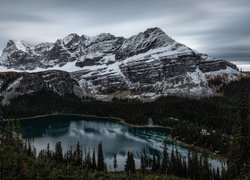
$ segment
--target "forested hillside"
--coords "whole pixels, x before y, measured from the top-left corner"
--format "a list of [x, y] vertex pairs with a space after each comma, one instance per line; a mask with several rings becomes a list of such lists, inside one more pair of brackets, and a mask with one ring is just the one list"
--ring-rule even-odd
[[[11, 105], [2, 107], [3, 118], [11, 118], [28, 117], [37, 115], [59, 113], [70, 113], [102, 116], [122, 118], [128, 123], [135, 124], [144, 125], [148, 123], [148, 119], [151, 118], [155, 124], [174, 128], [172, 135], [175, 138], [184, 142], [205, 148], [223, 155], [226, 155], [228, 151], [229, 140], [233, 130], [237, 104], [239, 84], [238, 82], [234, 82], [221, 89], [221, 91], [224, 95], [224, 97], [212, 97], [196, 99], [192, 99], [184, 97], [164, 97], [159, 99], [154, 102], [143, 103], [138, 100], [121, 100], [115, 99], [111, 102], [105, 102], [92, 99], [85, 99], [81, 100], [77, 97], [72, 95], [67, 95], [61, 97], [54, 93], [46, 91], [42, 91], [29, 95], [21, 96], [11, 101]], [[249, 79], [245, 79], [245, 83], [249, 86]]]

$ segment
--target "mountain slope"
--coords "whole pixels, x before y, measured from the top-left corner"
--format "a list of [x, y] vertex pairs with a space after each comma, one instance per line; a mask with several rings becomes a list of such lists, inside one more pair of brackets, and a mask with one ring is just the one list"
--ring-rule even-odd
[[158, 28], [150, 28], [145, 31], [126, 39], [122, 37], [116, 37], [108, 33], [103, 33], [93, 37], [83, 35], [71, 34], [62, 39], [58, 39], [55, 43], [44, 43], [34, 46], [29, 45], [23, 42], [9, 41], [0, 58], [0, 71], [21, 71], [32, 72], [52, 70], [61, 70], [70, 72], [72, 78], [76, 80], [88, 95], [99, 99], [108, 100], [115, 96], [123, 98], [133, 98], [152, 99], [164, 95], [186, 95], [191, 96], [212, 95], [216, 93], [216, 86], [212, 83], [215, 79], [220, 84], [227, 83], [238, 78], [239, 72], [235, 65], [224, 60], [220, 59], [211, 58], [204, 54], [199, 53], [186, 46], [175, 41]]
[[77, 82], [71, 78], [69, 73], [63, 71], [53, 70], [49, 70], [51, 71], [46, 71], [34, 73], [0, 73], [0, 98], [3, 105], [8, 105], [12, 99], [21, 95], [28, 94], [44, 90], [51, 91], [59, 95], [59, 96], [63, 96], [66, 94], [73, 94], [81, 98], [85, 94], [83, 90], [79, 86]]

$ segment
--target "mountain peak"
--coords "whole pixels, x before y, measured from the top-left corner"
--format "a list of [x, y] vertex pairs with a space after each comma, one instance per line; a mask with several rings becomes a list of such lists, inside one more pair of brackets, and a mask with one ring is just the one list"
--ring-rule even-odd
[[145, 31], [126, 39], [116, 54], [116, 59], [122, 60], [128, 57], [129, 57], [142, 53], [144, 53], [150, 50], [168, 46], [172, 45], [176, 42], [175, 41], [164, 33], [160, 28], [156, 27], [152, 28], [150, 28]]
[[219, 59], [213, 59], [194, 51], [186, 46], [175, 41], [159, 28], [155, 26], [128, 38], [116, 37], [109, 33], [103, 33], [92, 37], [84, 35], [80, 36], [74, 33], [56, 41], [55, 43], [45, 43], [35, 46], [31, 46], [21, 41], [10, 40], [3, 54], [0, 58], [0, 68], [15, 70], [23, 70], [32, 72], [37, 71], [46, 71], [50, 69], [64, 70], [70, 72], [73, 78], [78, 81], [82, 88], [87, 90], [90, 95], [98, 98], [98, 94], [103, 95], [112, 92], [116, 92], [122, 90], [126, 90], [137, 93], [143, 97], [158, 97], [158, 94], [167, 95], [211, 95], [215, 92], [210, 86], [209, 82], [215, 78], [219, 78], [226, 82], [236, 79], [239, 73], [236, 66], [226, 61]]
[[10, 40], [7, 42], [7, 46], [4, 48], [3, 53], [17, 50], [24, 52], [28, 51], [27, 50], [27, 48], [28, 48], [31, 46], [26, 43], [22, 41], [16, 40]]
[[68, 44], [73, 41], [80, 38], [80, 36], [79, 35], [75, 33], [72, 33], [68, 35], [62, 39], [63, 44], [67, 45]]
[[113, 35], [109, 33], [102, 33], [98, 35], [97, 36], [97, 40], [102, 41], [115, 39], [116, 37]]
[[144, 30], [144, 34], [150, 33], [154, 33], [165, 34], [165, 32], [161, 29], [158, 27], [154, 27], [152, 28], [148, 28], [145, 32]]

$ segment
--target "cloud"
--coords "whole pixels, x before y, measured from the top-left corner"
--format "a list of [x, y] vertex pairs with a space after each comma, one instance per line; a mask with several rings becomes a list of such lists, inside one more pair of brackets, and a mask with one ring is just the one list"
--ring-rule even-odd
[[115, 35], [128, 37], [148, 28], [157, 26], [161, 28], [170, 36], [180, 42], [194, 49], [212, 56], [226, 58], [235, 62], [243, 62], [250, 65], [250, 25], [249, 21], [250, 13], [250, 0], [209, 0], [177, 0], [173, 1], [169, 0], [91, 0], [21, 0], [1, 0], [0, 13], [0, 51], [3, 49], [8, 39], [17, 39], [27, 41], [31, 43], [38, 43], [44, 41], [54, 41], [58, 38], [62, 38], [68, 34], [74, 32], [80, 34], [95, 35], [104, 32], [109, 32]]

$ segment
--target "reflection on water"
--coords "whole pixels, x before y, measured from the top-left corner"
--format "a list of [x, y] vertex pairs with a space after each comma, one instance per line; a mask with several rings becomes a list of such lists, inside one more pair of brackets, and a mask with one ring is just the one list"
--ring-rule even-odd
[[[125, 125], [113, 120], [90, 118], [68, 115], [58, 115], [54, 116], [49, 116], [23, 120], [21, 121], [22, 133], [24, 139], [34, 139], [33, 143], [37, 150], [38, 151], [45, 148], [48, 142], [54, 148], [55, 143], [61, 141], [64, 151], [71, 147], [75, 148], [78, 141], [85, 148], [92, 150], [97, 147], [100, 142], [102, 142], [105, 155], [105, 159], [109, 170], [112, 169], [113, 155], [117, 152], [118, 169], [123, 169], [127, 151], [133, 152], [135, 159], [136, 165], [139, 169], [140, 156], [144, 146], [149, 154], [157, 153], [161, 153], [163, 147], [162, 143], [165, 137], [170, 133], [167, 129], [161, 128], [139, 128]], [[187, 156], [187, 150], [183, 148], [177, 147], [183, 156]], [[219, 161], [211, 160], [215, 167], [219, 165]], [[169, 153], [174, 145], [169, 144]]]

